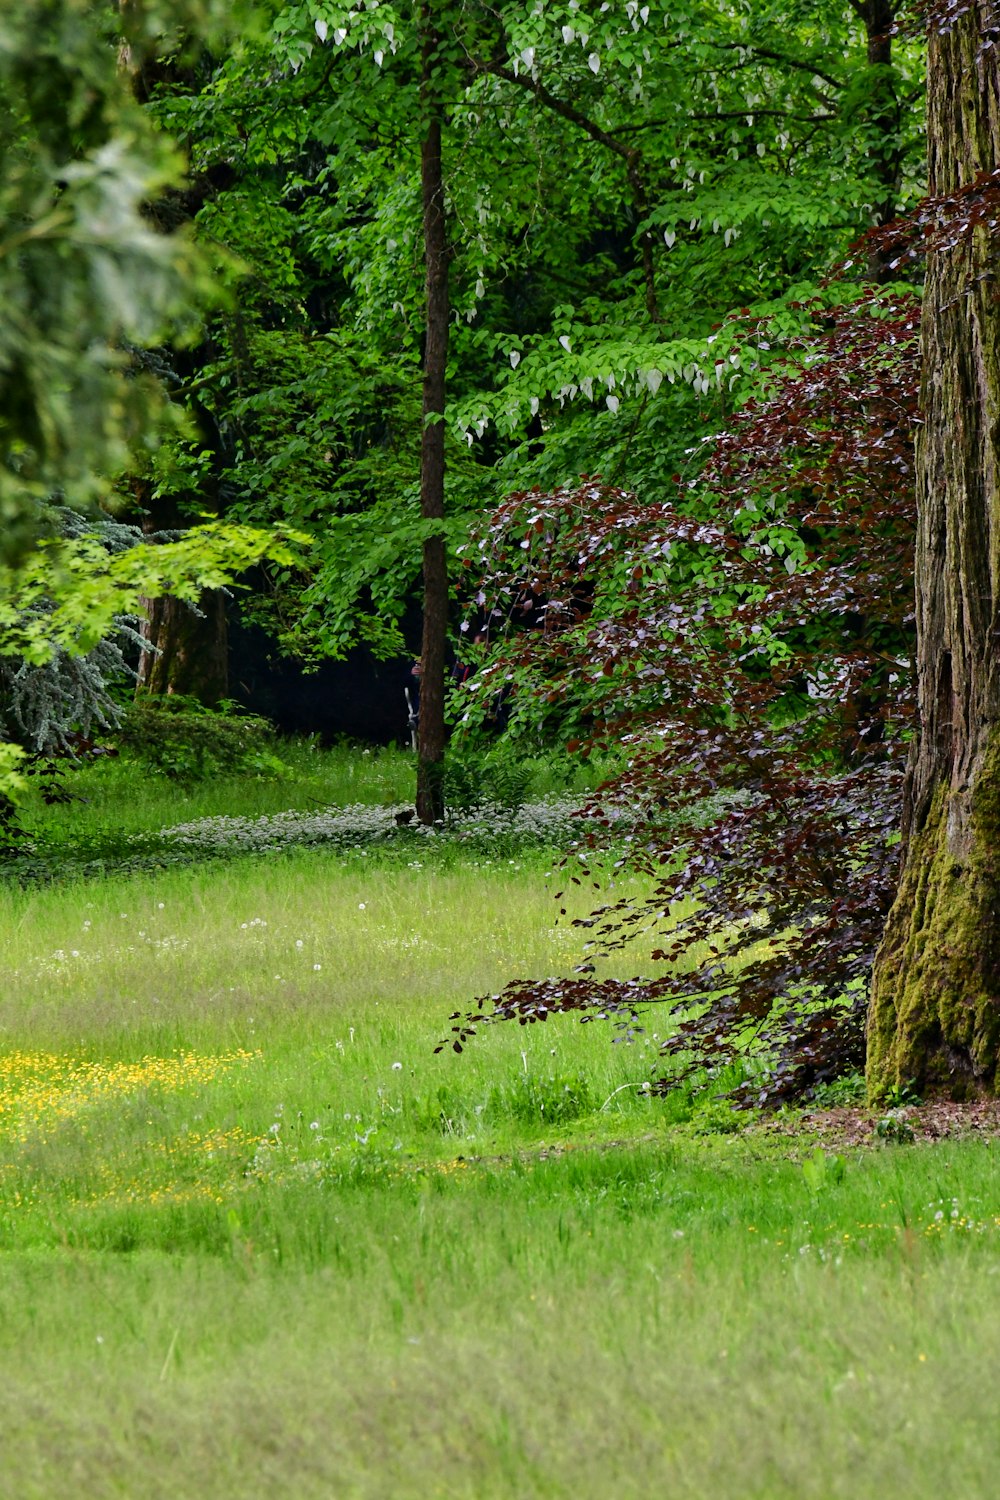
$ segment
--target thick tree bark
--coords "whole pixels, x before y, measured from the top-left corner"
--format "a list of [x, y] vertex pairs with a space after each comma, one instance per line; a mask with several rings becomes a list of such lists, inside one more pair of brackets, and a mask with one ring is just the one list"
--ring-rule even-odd
[[[445, 441], [444, 412], [450, 307], [448, 253], [442, 163], [442, 127], [437, 70], [444, 66], [439, 54], [439, 39], [427, 8], [423, 15], [424, 36], [421, 89], [424, 108], [424, 135], [421, 146], [421, 169], [425, 263], [426, 328], [423, 369], [423, 419], [420, 488], [422, 518], [443, 523], [445, 512]], [[423, 621], [416, 805], [419, 819], [430, 824], [444, 816], [443, 769], [446, 738], [444, 714], [445, 670], [448, 612], [448, 578], [443, 527], [425, 539], [423, 546]]]
[[[922, 420], [917, 443], [918, 529], [916, 573], [920, 734], [908, 772], [903, 835], [905, 864], [875, 968], [869, 1014], [869, 1089], [875, 1099], [912, 1081], [922, 1091], [963, 1095], [997, 1090], [1000, 1055], [1000, 445], [1000, 306], [992, 263], [996, 253], [982, 229], [929, 256], [922, 328]], [[930, 192], [943, 195], [1000, 164], [1000, 62], [993, 47], [984, 47], [991, 0], [976, 0], [949, 33], [930, 37], [928, 89]]]
[[[150, 648], [141, 652], [138, 667], [138, 692], [156, 694], [183, 694], [197, 699], [209, 708], [228, 696], [228, 628], [223, 590], [204, 590], [199, 597], [197, 612], [173, 596], [142, 599], [143, 615], [138, 630]], [[142, 481], [133, 481], [136, 504], [142, 509], [141, 526], [146, 533], [183, 529], [183, 521], [172, 502], [152, 501]]]
[[141, 652], [138, 671], [140, 691], [153, 694], [185, 694], [210, 707], [228, 696], [228, 635], [224, 595], [219, 589], [201, 593], [197, 613], [187, 604], [169, 595], [144, 601], [146, 614], [140, 632], [152, 648]]

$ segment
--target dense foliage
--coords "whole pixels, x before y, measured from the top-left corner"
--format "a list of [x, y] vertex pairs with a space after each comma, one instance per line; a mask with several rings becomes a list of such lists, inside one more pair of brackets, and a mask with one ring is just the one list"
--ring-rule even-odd
[[[0, 667], [0, 724], [24, 744], [0, 744], [0, 804], [20, 786], [17, 767], [25, 746], [48, 749], [105, 717], [102, 673], [118, 663], [107, 641], [146, 596], [167, 591], [193, 599], [206, 584], [221, 583], [265, 557], [288, 558], [288, 547], [269, 533], [228, 525], [172, 539], [161, 548], [142, 541], [123, 551], [111, 548], [100, 520], [61, 535], [67, 504], [80, 509], [111, 500], [126, 471], [149, 465], [171, 423], [148, 353], [167, 333], [190, 336], [204, 307], [219, 302], [210, 262], [189, 239], [153, 223], [150, 205], [179, 179], [182, 163], [139, 105], [130, 79], [150, 55], [179, 44], [174, 28], [207, 28], [213, 6], [200, 0], [170, 7], [121, 5], [117, 19], [90, 0], [29, 0], [0, 17]], [[69, 661], [90, 656], [89, 668]]]
[[155, 448], [159, 391], [137, 368], [126, 380], [129, 347], [153, 345], [170, 328], [192, 330], [198, 305], [217, 299], [205, 260], [186, 237], [157, 233], [145, 206], [181, 174], [177, 154], [135, 102], [128, 74], [176, 28], [205, 28], [212, 10], [210, 0], [187, 0], [175, 6], [121, 4], [116, 18], [91, 0], [25, 0], [0, 17], [0, 517], [3, 521], [2, 557], [9, 561], [44, 522], [38, 512], [56, 491], [74, 504], [106, 494], [136, 449]]
[[[701, 1067], [757, 1034], [770, 1097], [824, 1075], [857, 1042], [860, 995], [892, 884], [900, 762], [908, 738], [916, 300], [891, 280], [950, 234], [993, 229], [996, 187], [989, 174], [898, 224], [922, 191], [922, 42], [893, 0], [825, 0], [820, 6], [664, 3], [445, 5], [415, 12], [391, 4], [261, 1], [245, 34], [192, 50], [152, 12], [124, 9], [125, 48], [75, 0], [55, 11], [87, 35], [44, 33], [44, 56], [79, 49], [102, 110], [36, 91], [5, 118], [18, 165], [0, 185], [16, 197], [30, 178], [45, 191], [13, 215], [27, 233], [13, 258], [12, 308], [43, 275], [50, 227], [73, 272], [66, 289], [99, 287], [87, 322], [66, 302], [29, 336], [71, 358], [80, 327], [107, 370], [105, 446], [49, 461], [26, 427], [9, 449], [13, 472], [35, 489], [17, 514], [31, 527], [58, 484], [82, 500], [118, 485], [147, 533], [216, 517], [184, 567], [166, 544], [138, 546], [127, 579], [94, 536], [20, 566], [3, 599], [8, 701], [29, 665], [97, 649], [119, 616], [166, 590], [196, 605], [243, 564], [260, 563], [246, 616], [265, 626], [277, 648], [312, 663], [365, 642], [382, 655], [403, 651], [422, 549], [440, 538], [481, 575], [460, 656], [483, 670], [467, 685], [459, 715], [511, 744], [627, 745], [632, 763], [605, 801], [638, 810], [625, 857], [659, 870], [663, 885], [649, 911], [600, 910], [594, 937], [613, 944], [642, 924], [660, 928], [655, 955], [672, 973], [604, 992], [589, 981], [511, 990], [497, 1013], [541, 1014], [555, 1005], [629, 1016], [655, 998], [678, 1010], [672, 1072]], [[427, 218], [420, 178], [431, 130], [439, 132], [449, 329], [443, 433], [448, 467], [445, 515], [421, 507], [420, 450], [427, 437]], [[45, 218], [46, 192], [68, 214], [112, 145], [132, 172], [132, 197], [112, 172], [105, 186], [124, 227], [118, 249], [79, 244], [77, 218]], [[171, 419], [154, 425], [147, 401], [130, 427], [126, 399], [158, 383]], [[165, 278], [131, 297], [143, 253], [161, 258]], [[309, 540], [308, 548], [266, 547], [244, 524]], [[470, 757], [452, 754], [452, 795], [470, 793]], [[28, 34], [9, 23], [5, 63], [13, 78]], [[881, 290], [824, 280], [834, 262]], [[178, 336], [198, 302], [208, 317], [195, 341]], [[936, 28], [956, 24], [961, 4], [929, 7]], [[126, 448], [143, 453], [137, 477], [121, 484]], [[168, 137], [188, 152], [190, 176], [180, 181]], [[201, 608], [205, 631], [224, 629], [225, 610]], [[197, 6], [176, 17], [178, 28], [200, 29]], [[851, 240], [880, 225], [845, 262]]]
[[[695, 439], [741, 400], [739, 368], [718, 381], [712, 328], [739, 307], [776, 315], [815, 290], [830, 261], [865, 226], [918, 196], [920, 47], [900, 40], [872, 61], [873, 26], [846, 4], [798, 8], [613, 3], [591, 12], [574, 5], [436, 6], [435, 21], [445, 39], [444, 156], [451, 307], [447, 426], [448, 544], [454, 551], [484, 507], [513, 489], [559, 486], [586, 472], [658, 498]], [[160, 463], [159, 494], [260, 524], [276, 517], [312, 533], [316, 544], [296, 568], [272, 568], [252, 610], [284, 649], [309, 660], [345, 653], [358, 639], [397, 652], [428, 529], [417, 508], [423, 315], [420, 162], [419, 44], [414, 16], [400, 8], [311, 4], [263, 7], [270, 30], [153, 81], [151, 109], [191, 153], [192, 183], [177, 205], [207, 245], [226, 245], [243, 260], [237, 306], [217, 316], [196, 355], [170, 356], [176, 394], [197, 416], [200, 437]]]

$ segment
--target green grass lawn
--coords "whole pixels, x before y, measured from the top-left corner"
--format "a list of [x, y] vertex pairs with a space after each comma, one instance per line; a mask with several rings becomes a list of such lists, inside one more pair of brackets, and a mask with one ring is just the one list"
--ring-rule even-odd
[[[811, 1140], [730, 1130], [726, 1113], [642, 1095], [655, 1058], [657, 1017], [636, 1045], [612, 1045], [608, 1029], [559, 1018], [534, 1027], [485, 1029], [462, 1056], [432, 1053], [453, 1012], [519, 974], [569, 973], [582, 956], [584, 933], [554, 921], [544, 855], [357, 866], [322, 850], [0, 891], [0, 1338], [6, 1377], [0, 1390], [5, 1494], [20, 1497], [387, 1497], [532, 1496], [849, 1497], [993, 1496], [1000, 1450], [994, 1395], [1000, 1324], [992, 1293], [1000, 1268], [1000, 1187], [990, 1141], [860, 1150], [822, 1175], [801, 1170]], [[641, 953], [617, 958], [623, 973], [643, 967]]]

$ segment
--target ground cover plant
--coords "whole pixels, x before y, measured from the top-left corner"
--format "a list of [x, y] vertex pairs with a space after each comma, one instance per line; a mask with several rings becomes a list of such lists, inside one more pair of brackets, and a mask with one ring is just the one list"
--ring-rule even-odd
[[[93, 875], [107, 870], [163, 868], [208, 858], [264, 855], [309, 844], [335, 848], [348, 857], [365, 858], [376, 848], [381, 858], [446, 860], [455, 841], [482, 854], [519, 852], [570, 838], [571, 817], [616, 757], [583, 765], [567, 757], [498, 754], [481, 760], [474, 776], [467, 762], [455, 756], [453, 803], [442, 826], [423, 829], [413, 818], [413, 757], [395, 748], [344, 744], [323, 750], [316, 740], [274, 740], [265, 761], [179, 775], [172, 756], [169, 769], [118, 737], [108, 736], [108, 744], [73, 761], [46, 762], [0, 839], [0, 877], [28, 882], [63, 877], [71, 871]], [[195, 757], [181, 757], [186, 768]]]
[[[603, 1046], [571, 1017], [485, 1033], [462, 1057], [432, 1052], [450, 1010], [521, 971], [566, 974], [582, 959], [586, 930], [553, 921], [554, 850], [489, 856], [456, 845], [449, 860], [350, 859], [335, 847], [0, 887], [0, 1311], [8, 1485], [20, 1496], [58, 1496], [70, 1471], [87, 1495], [648, 1495], [838, 1496], [990, 1493], [998, 1455], [989, 1405], [992, 1315], [982, 1289], [1000, 1268], [1000, 1201], [990, 1138], [917, 1144], [853, 1110], [854, 1144], [816, 1136], [791, 1112], [765, 1134], [712, 1097], [734, 1078], [717, 1078], [704, 1100], [648, 1091], [660, 1041], [654, 1025], [631, 1046]], [[607, 976], [635, 967], [628, 952], [605, 959]], [[567, 916], [587, 910], [587, 892], [571, 887]], [[829, 1104], [853, 1098], [846, 1082]]]
[[[5, 801], [0, 992], [0, 1338], [7, 1346], [5, 1483], [17, 1495], [88, 1494], [988, 1494], [996, 1487], [989, 1280], [997, 1265], [994, 1112], [977, 1105], [944, 1120], [981, 1136], [927, 1146], [913, 1087], [996, 1088], [997, 719], [992, 588], [1000, 321], [990, 281], [1000, 82], [987, 0], [861, 0], [814, 7], [655, 5], [444, 7], [180, 4], [121, 8], [121, 38], [90, 28], [90, 0], [27, 0], [0, 30], [0, 69], [15, 107], [0, 113], [0, 191], [17, 254], [2, 256], [2, 643], [17, 709], [26, 670], [87, 650], [141, 609], [157, 642], [138, 663], [143, 686], [214, 705], [228, 693], [223, 582], [259, 560], [271, 644], [319, 656], [358, 641], [394, 649], [421, 554], [425, 587], [416, 810], [388, 797], [282, 796], [283, 764], [264, 728], [230, 758], [199, 708], [201, 749], [146, 731], [89, 835], [57, 789], [19, 818]], [[627, 769], [576, 825], [595, 862], [567, 843], [569, 803], [530, 793], [517, 765], [443, 769], [449, 555], [515, 477], [473, 592], [491, 726], [627, 749]], [[920, 193], [922, 47], [909, 39], [911, 9], [926, 15], [929, 191], [916, 226], [929, 254], [918, 346], [916, 301], [887, 280], [911, 260], [892, 226], [859, 253], [879, 296], [832, 293], [825, 273], [864, 224], [885, 222]], [[148, 537], [215, 515], [209, 527], [112, 557], [96, 538], [45, 547], [51, 496], [84, 506], [119, 491]], [[15, 715], [0, 750], [0, 796], [20, 794], [28, 742], [44, 754], [112, 721], [76, 698], [56, 720]], [[121, 811], [152, 774], [178, 787], [209, 774], [229, 784], [218, 804]], [[495, 656], [497, 591], [544, 644], [535, 662]], [[748, 1126], [725, 1099], [786, 1100], [806, 1088], [833, 1108]], [[856, 1107], [863, 996], [882, 927], [867, 1035], [871, 1117]], [[522, 1023], [467, 1040], [462, 1008], [477, 994]], [[618, 1048], [591, 1049], [592, 1024], [615, 1010], [626, 1026]], [[563, 925], [539, 920], [560, 857]], [[255, 808], [239, 797], [248, 771], [269, 787]], [[695, 485], [702, 435], [726, 429]], [[589, 874], [615, 893], [588, 916]], [[158, 125], [189, 145], [189, 178]], [[615, 858], [623, 806], [632, 860]]]

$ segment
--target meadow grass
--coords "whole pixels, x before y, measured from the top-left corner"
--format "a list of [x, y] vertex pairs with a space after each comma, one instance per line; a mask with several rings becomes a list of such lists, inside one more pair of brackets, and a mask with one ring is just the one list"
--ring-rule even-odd
[[[306, 810], [357, 803], [384, 806], [413, 803], [415, 783], [413, 754], [395, 747], [367, 747], [346, 743], [323, 750], [315, 740], [282, 739], [274, 747], [284, 771], [272, 775], [217, 774], [202, 780], [178, 781], [145, 769], [132, 753], [84, 762], [64, 775], [74, 801], [45, 803], [37, 788], [32, 788], [22, 811], [28, 832], [56, 839], [156, 832], [164, 826], [220, 815], [257, 817], [293, 809]], [[536, 797], [563, 791], [586, 791], [595, 786], [612, 767], [611, 759], [596, 757], [589, 761], [562, 762], [540, 755], [526, 761], [528, 795]]]
[[[531, 1027], [486, 1028], [462, 1055], [432, 1053], [454, 1011], [518, 974], [571, 973], [586, 934], [554, 920], [546, 857], [360, 868], [328, 850], [305, 850], [272, 857], [0, 891], [0, 1336], [6, 1493], [52, 1500], [72, 1488], [89, 1497], [593, 1496], [787, 1497], [993, 1495], [999, 1454], [992, 1381], [1000, 1341], [991, 1290], [1000, 1269], [1000, 1206], [994, 1145], [985, 1141], [883, 1147], [806, 1174], [807, 1138], [766, 1139], [718, 1108], [647, 1097], [640, 1087], [655, 1067], [656, 1015], [635, 1045], [611, 1045], [608, 1029], [561, 1018]], [[643, 967], [641, 945], [615, 958], [623, 973]], [[585, 892], [573, 888], [568, 915], [586, 908]]]
[[25, 807], [24, 821], [30, 830], [58, 837], [63, 833], [92, 834], [111, 828], [131, 833], [154, 832], [163, 826], [198, 818], [237, 813], [248, 816], [356, 802], [391, 804], [413, 799], [413, 757], [392, 748], [370, 748], [345, 745], [324, 751], [313, 740], [279, 740], [276, 751], [285, 768], [283, 775], [217, 774], [202, 780], [178, 781], [146, 770], [132, 753], [89, 761], [68, 772], [66, 783], [76, 801], [46, 805], [35, 791]]

